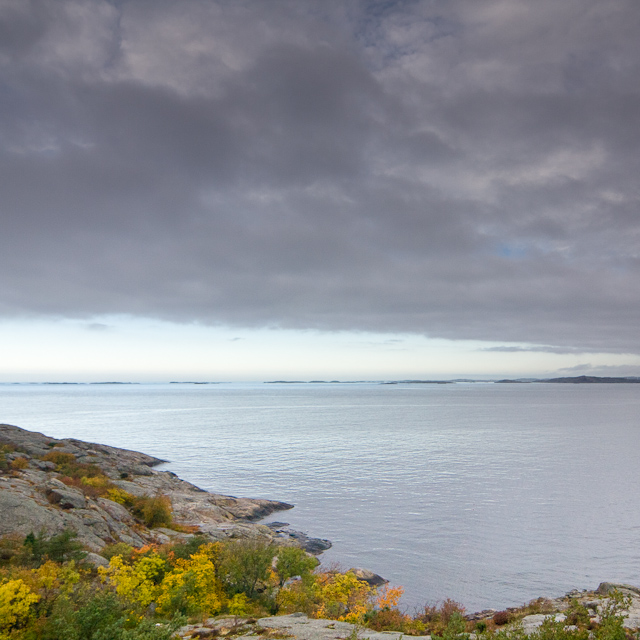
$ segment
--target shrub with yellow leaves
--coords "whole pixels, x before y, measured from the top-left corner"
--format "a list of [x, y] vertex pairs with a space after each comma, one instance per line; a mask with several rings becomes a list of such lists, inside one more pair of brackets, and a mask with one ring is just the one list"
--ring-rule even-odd
[[30, 616], [32, 605], [36, 603], [41, 598], [33, 592], [22, 579], [12, 579], [0, 585], [0, 638], [5, 637], [7, 632], [24, 624]]
[[333, 619], [359, 624], [363, 622], [365, 614], [372, 609], [372, 598], [375, 594], [375, 590], [365, 582], [358, 579], [352, 571], [345, 573], [325, 573], [317, 575], [317, 595], [319, 606], [316, 612], [316, 617], [329, 617]]
[[187, 559], [177, 559], [175, 568], [163, 578], [161, 590], [157, 600], [159, 612], [169, 614], [177, 612], [184, 615], [195, 615], [199, 614], [206, 616], [215, 614], [222, 610], [225, 603], [223, 588], [217, 577], [214, 560], [217, 549], [216, 544], [208, 544], [202, 546], [198, 552], [192, 555]]
[[166, 568], [166, 561], [156, 554], [142, 556], [132, 565], [126, 564], [122, 557], [118, 555], [111, 558], [108, 567], [99, 567], [98, 571], [103, 580], [114, 586], [117, 594], [144, 607], [146, 607], [157, 598], [160, 592], [160, 584]]

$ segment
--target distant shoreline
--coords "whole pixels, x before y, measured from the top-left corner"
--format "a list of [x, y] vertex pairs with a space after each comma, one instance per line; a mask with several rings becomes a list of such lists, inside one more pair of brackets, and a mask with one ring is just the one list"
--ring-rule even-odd
[[[298, 384], [354, 385], [361, 384], [394, 385], [402, 384], [423, 385], [468, 384], [523, 384], [540, 383], [569, 384], [640, 384], [640, 376], [614, 377], [584, 376], [548, 378], [526, 378], [487, 380], [462, 378], [441, 380], [429, 379], [370, 380], [283, 380], [256, 381], [246, 382], [247, 384], [285, 384], [289, 385]], [[81, 386], [100, 385], [104, 386], [117, 385], [169, 384], [174, 385], [215, 385], [234, 384], [229, 381], [207, 381], [188, 380], [184, 381], [150, 382], [117, 381], [83, 382], [72, 381], [16, 382], [0, 382], [0, 386]], [[244, 384], [245, 382], [236, 382], [235, 384]]]
[[378, 384], [385, 385], [408, 384], [445, 384], [468, 383], [491, 384], [501, 384], [560, 383], [583, 384], [602, 383], [600, 384], [640, 383], [640, 377], [604, 377], [583, 375], [574, 377], [542, 378], [531, 378], [488, 380], [465, 379], [433, 380], [408, 379], [383, 381], [375, 380], [345, 381], [333, 380], [329, 381], [321, 380], [304, 381], [300, 380], [280, 380], [268, 381], [263, 384]]

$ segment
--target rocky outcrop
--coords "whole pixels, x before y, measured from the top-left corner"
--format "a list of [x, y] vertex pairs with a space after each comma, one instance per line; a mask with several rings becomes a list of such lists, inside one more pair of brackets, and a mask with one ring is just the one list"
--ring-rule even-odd
[[125, 507], [103, 496], [97, 498], [90, 488], [62, 482], [64, 476], [56, 470], [56, 464], [45, 459], [51, 452], [67, 454], [73, 462], [99, 468], [112, 485], [134, 496], [166, 496], [171, 502], [174, 522], [190, 530], [201, 532], [216, 540], [232, 537], [261, 538], [287, 544], [296, 544], [296, 539], [283, 537], [255, 521], [277, 511], [290, 509], [293, 505], [275, 501], [234, 497], [207, 492], [167, 471], [155, 469], [163, 460], [138, 452], [72, 439], [57, 439], [9, 425], [0, 425], [0, 446], [3, 450], [3, 467], [0, 471], [0, 535], [14, 534], [23, 535], [44, 530], [51, 535], [70, 528], [77, 532], [79, 541], [92, 551], [97, 552], [108, 543], [121, 542], [136, 546], [151, 542], [165, 542], [186, 535], [170, 529], [149, 529], [135, 519]]
[[[264, 639], [269, 640], [276, 638], [294, 638], [298, 640], [344, 640], [353, 636], [361, 640], [400, 640], [404, 635], [399, 632], [378, 632], [348, 623], [334, 620], [310, 618], [301, 612], [293, 614], [256, 619], [212, 618], [200, 623], [185, 626], [178, 630], [178, 636], [184, 640], [192, 640], [198, 638], [233, 636], [240, 637], [250, 637], [254, 640]], [[430, 636], [409, 636], [418, 640], [425, 640]]]
[[373, 572], [367, 569], [357, 568], [352, 568], [348, 570], [355, 575], [355, 577], [371, 586], [376, 588], [388, 583], [388, 580]]
[[266, 525], [275, 534], [277, 534], [278, 538], [281, 543], [294, 545], [302, 548], [309, 553], [315, 555], [319, 555], [324, 551], [328, 550], [332, 545], [329, 540], [317, 538], [312, 538], [302, 532], [290, 528], [289, 523], [279, 522], [274, 522]]
[[[332, 620], [308, 618], [305, 614], [295, 613], [289, 615], [258, 619], [258, 627], [269, 630], [277, 630], [298, 640], [343, 640], [352, 634], [360, 640], [400, 640], [404, 634], [397, 632], [377, 632], [373, 630], [355, 626], [349, 623]], [[411, 636], [417, 640], [430, 636]]]
[[623, 583], [607, 582], [601, 582], [596, 591], [597, 595], [608, 595], [614, 591], [618, 591], [624, 595], [634, 598], [640, 598], [640, 588]]

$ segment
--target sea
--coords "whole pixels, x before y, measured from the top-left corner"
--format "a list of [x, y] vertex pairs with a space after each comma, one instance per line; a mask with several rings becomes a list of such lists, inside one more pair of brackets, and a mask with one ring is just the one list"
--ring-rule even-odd
[[283, 521], [311, 536], [330, 539], [334, 546], [320, 557], [325, 566], [366, 567], [405, 589], [402, 605], [410, 613], [452, 597], [470, 611], [520, 605], [540, 596], [557, 597], [573, 589], [593, 589], [603, 580], [640, 584], [640, 384], [491, 384], [266, 383], [164, 384], [0, 385], [0, 421], [59, 438], [70, 437], [142, 451], [168, 461], [162, 467], [207, 490], [228, 495], [275, 499], [295, 504], [295, 509], [275, 514], [265, 521]]

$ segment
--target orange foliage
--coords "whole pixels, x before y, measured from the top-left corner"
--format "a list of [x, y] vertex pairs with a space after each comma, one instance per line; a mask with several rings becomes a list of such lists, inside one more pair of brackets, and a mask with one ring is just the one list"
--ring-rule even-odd
[[376, 604], [379, 609], [390, 609], [398, 606], [399, 601], [404, 592], [404, 588], [400, 586], [394, 587], [389, 587], [386, 585], [377, 593]]

